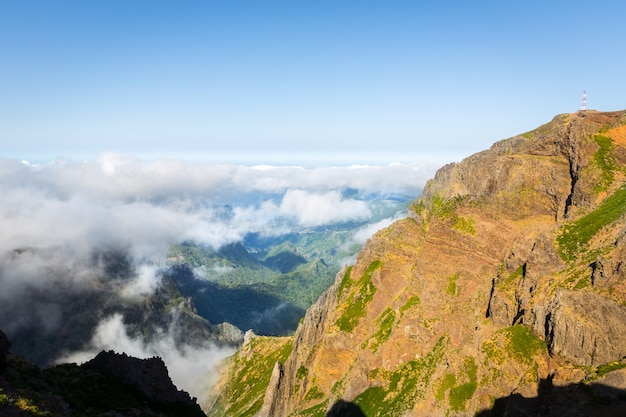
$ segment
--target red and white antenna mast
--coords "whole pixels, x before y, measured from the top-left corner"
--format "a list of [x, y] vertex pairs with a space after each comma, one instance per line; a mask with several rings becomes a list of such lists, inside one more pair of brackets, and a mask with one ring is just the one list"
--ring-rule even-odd
[[580, 111], [584, 111], [583, 112], [587, 110], [587, 93], [585, 88], [583, 91], [582, 102], [581, 106]]

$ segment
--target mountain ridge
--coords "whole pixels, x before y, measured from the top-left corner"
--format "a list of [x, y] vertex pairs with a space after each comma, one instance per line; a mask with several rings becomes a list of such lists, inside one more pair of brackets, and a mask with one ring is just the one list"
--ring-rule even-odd
[[[625, 388], [626, 312], [624, 252], [626, 248], [624, 213], [626, 209], [625, 187], [626, 155], [623, 138], [626, 112], [588, 112], [561, 115], [532, 131], [495, 143], [491, 148], [440, 168], [411, 208], [410, 216], [376, 233], [360, 253], [354, 266], [339, 272], [333, 286], [308, 310], [295, 335], [291, 352], [276, 368], [262, 398], [238, 415], [281, 416], [323, 416], [340, 401], [356, 404], [366, 416], [439, 415], [462, 416], [508, 412], [517, 415], [554, 415], [561, 406], [565, 416], [591, 411], [599, 399], [607, 413], [616, 408], [626, 410], [623, 398]], [[230, 382], [222, 386], [220, 408], [229, 416], [229, 390], [241, 382], [236, 377], [240, 357], [236, 355], [229, 368]], [[555, 387], [563, 388], [556, 404], [517, 401], [518, 397], [540, 398]], [[599, 385], [610, 387], [614, 391], [599, 390]]]
[[153, 416], [205, 416], [195, 398], [191, 398], [189, 394], [176, 388], [169, 376], [167, 368], [160, 357], [140, 359], [110, 351], [102, 351], [92, 360], [82, 365], [66, 364], [41, 369], [21, 357], [12, 356], [10, 350], [11, 344], [5, 334], [0, 329], [0, 415], [5, 416], [134, 416], [138, 415]]

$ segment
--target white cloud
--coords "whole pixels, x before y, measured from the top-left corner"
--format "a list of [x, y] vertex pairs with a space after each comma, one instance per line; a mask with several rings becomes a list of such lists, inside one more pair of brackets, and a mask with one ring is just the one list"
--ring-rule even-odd
[[354, 243], [363, 244], [375, 234], [378, 231], [389, 226], [396, 221], [404, 217], [404, 214], [398, 214], [396, 216], [384, 219], [379, 221], [375, 223], [368, 224], [358, 229], [354, 232], [353, 239]]
[[[416, 165], [396, 164], [380, 166], [325, 167], [309, 169], [298, 167], [241, 166], [170, 160], [143, 161], [127, 155], [108, 153], [93, 161], [58, 160], [45, 165], [33, 166], [14, 160], [0, 160], [0, 219], [3, 225], [3, 238], [0, 244], [0, 251], [5, 252], [21, 246], [43, 247], [68, 246], [85, 250], [105, 244], [121, 244], [132, 249], [138, 258], [159, 255], [170, 242], [191, 239], [216, 247], [239, 240], [248, 232], [281, 233], [291, 226], [284, 221], [291, 219], [306, 227], [366, 218], [370, 215], [363, 201], [341, 197], [341, 191], [350, 187], [362, 195], [374, 193], [402, 193], [416, 196], [433, 170]], [[221, 209], [226, 203], [231, 206], [230, 219]]]
[[133, 299], [139, 297], [144, 297], [153, 294], [160, 282], [160, 278], [158, 275], [158, 269], [156, 266], [143, 264], [139, 266], [135, 276], [132, 279], [121, 291], [122, 297]]
[[371, 213], [365, 202], [351, 199], [343, 199], [339, 191], [331, 191], [324, 193], [311, 193], [304, 190], [288, 190], [285, 194], [280, 205], [280, 210], [281, 214], [297, 219], [299, 224], [306, 227], [312, 227], [349, 221], [352, 220], [363, 220], [370, 217]]
[[90, 161], [57, 160], [47, 164], [35, 166], [14, 160], [0, 160], [0, 181], [11, 181], [44, 189], [53, 194], [62, 195], [84, 194], [95, 200], [147, 200], [177, 198], [185, 196], [195, 198], [211, 196], [219, 198], [249, 192], [284, 192], [289, 189], [304, 189], [312, 191], [326, 191], [332, 189], [354, 188], [367, 193], [400, 193], [417, 195], [426, 181], [440, 164], [426, 161], [410, 164], [365, 165], [307, 168], [295, 166], [270, 166], [266, 165], [248, 166], [197, 162], [163, 159], [144, 161], [131, 156], [115, 153], [103, 153], [98, 159]]

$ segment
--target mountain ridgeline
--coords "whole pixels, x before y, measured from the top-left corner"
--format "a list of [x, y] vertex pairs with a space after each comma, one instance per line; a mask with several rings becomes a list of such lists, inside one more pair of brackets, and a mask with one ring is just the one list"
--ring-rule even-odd
[[80, 366], [73, 364], [64, 364], [51, 367], [42, 370], [22, 357], [13, 356], [10, 351], [11, 343], [0, 329], [0, 416], [42, 416], [58, 417], [81, 416], [152, 416], [156, 417], [179, 416], [205, 416], [195, 398], [191, 398], [187, 392], [178, 390], [171, 381], [166, 366], [160, 358], [139, 359], [116, 353], [102, 351], [92, 360]]
[[625, 415], [626, 407], [626, 112], [584, 112], [560, 115], [535, 130], [495, 143], [491, 148], [440, 169], [411, 207], [409, 216], [376, 233], [361, 252], [355, 264], [337, 274], [334, 284], [309, 308], [293, 337], [247, 337], [242, 348], [225, 365], [208, 410], [209, 416], [330, 416], [334, 415], [387, 416], [536, 416]]

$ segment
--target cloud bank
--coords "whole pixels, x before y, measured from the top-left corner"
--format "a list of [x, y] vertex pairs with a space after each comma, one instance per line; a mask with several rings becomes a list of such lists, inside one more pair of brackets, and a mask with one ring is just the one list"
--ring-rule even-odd
[[[434, 171], [434, 166], [392, 164], [384, 166], [359, 166], [314, 168], [266, 166], [243, 166], [167, 160], [143, 161], [127, 155], [107, 153], [92, 161], [57, 160], [48, 164], [35, 166], [14, 160], [0, 160], [0, 219], [3, 225], [3, 238], [0, 244], [0, 253], [23, 247], [69, 247], [78, 252], [107, 244], [122, 245], [130, 249], [137, 258], [154, 257], [163, 252], [172, 241], [193, 240], [215, 247], [241, 240], [246, 233], [255, 232], [269, 235], [282, 233], [287, 229], [312, 227], [342, 222], [367, 219], [371, 214], [358, 195], [385, 194], [418, 195], [426, 180]], [[356, 190], [357, 197], [345, 197], [342, 193], [345, 189]]]

